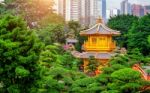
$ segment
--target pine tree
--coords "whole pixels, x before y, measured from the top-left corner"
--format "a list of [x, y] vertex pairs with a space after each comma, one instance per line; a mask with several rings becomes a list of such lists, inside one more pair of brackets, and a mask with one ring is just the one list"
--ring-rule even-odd
[[27, 28], [26, 23], [19, 17], [15, 17], [11, 15], [6, 15], [0, 18], [0, 78], [0, 85], [2, 85], [0, 89], [0, 92], [19, 93], [28, 93], [28, 91], [36, 79], [38, 78], [37, 73], [37, 63], [41, 49], [42, 44], [39, 42], [37, 37], [35, 33]]

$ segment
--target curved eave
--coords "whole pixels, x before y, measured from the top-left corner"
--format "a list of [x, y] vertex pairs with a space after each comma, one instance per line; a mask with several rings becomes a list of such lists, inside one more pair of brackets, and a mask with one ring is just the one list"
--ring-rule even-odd
[[[111, 29], [104, 25], [105, 24], [100, 23], [95, 25], [89, 29], [81, 31], [80, 34], [82, 36], [95, 35], [111, 35], [116, 36], [120, 35], [120, 31], [114, 30]], [[101, 26], [104, 30], [105, 28], [106, 33], [101, 33], [101, 31], [99, 31], [99, 30]], [[91, 34], [87, 33], [92, 31], [93, 30], [96, 32], [93, 33], [89, 33]], [[96, 30], [94, 30], [94, 29], [95, 29]]]
[[83, 36], [96, 35], [108, 35], [115, 36], [119, 36], [120, 34], [120, 32], [114, 33], [110, 33], [106, 34], [98, 33], [88, 34], [84, 32], [81, 32], [80, 35]]
[[97, 29], [98, 24], [97, 24], [95, 25], [90, 28], [86, 30], [81, 31], [80, 34], [81, 35], [85, 36], [90, 35], [85, 32], [88, 32], [95, 28]]

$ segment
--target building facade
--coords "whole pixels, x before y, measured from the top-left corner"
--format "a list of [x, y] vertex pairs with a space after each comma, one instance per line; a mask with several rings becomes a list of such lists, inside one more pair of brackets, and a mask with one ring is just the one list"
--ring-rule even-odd
[[66, 0], [54, 0], [54, 2], [53, 9], [55, 13], [60, 15], [64, 17], [65, 17], [66, 9]]
[[80, 23], [84, 26], [89, 26], [90, 24], [90, 0], [81, 0], [81, 4], [80, 13], [80, 19], [79, 17]]
[[148, 6], [144, 6], [144, 14], [147, 15], [145, 14], [150, 13], [150, 5], [146, 5]]
[[129, 0], [125, 0], [121, 2], [121, 14], [132, 14], [131, 4], [127, 1]]
[[90, 17], [91, 23], [89, 24], [94, 25], [96, 21], [96, 20], [98, 17], [102, 17], [104, 22], [106, 22], [106, 0], [91, 0], [90, 3], [91, 7], [90, 5]]
[[106, 16], [107, 22], [109, 20], [112, 15], [112, 11], [109, 9], [107, 10], [106, 11]]
[[132, 14], [136, 16], [140, 16], [138, 17], [144, 16], [144, 7], [142, 5], [134, 4], [132, 6]]
[[[98, 0], [98, 12], [100, 13], [99, 16], [101, 16], [104, 21], [106, 21], [106, 0]], [[98, 17], [97, 16], [97, 18], [98, 18]]]
[[54, 0], [54, 4], [53, 8], [55, 13], [62, 15], [64, 17], [65, 21], [72, 21], [70, 20], [79, 21], [82, 25], [86, 26], [89, 26], [90, 22], [90, 0]]
[[120, 10], [116, 8], [111, 10], [106, 10], [106, 17], [107, 21], [112, 17], [116, 16], [120, 14]]
[[79, 21], [80, 15], [80, 14], [81, 0], [67, 0], [66, 3], [66, 13], [65, 20], [68, 21], [72, 20], [77, 21]]
[[74, 20], [75, 21], [79, 21], [82, 25], [87, 26], [91, 26], [95, 24], [96, 20], [98, 17], [102, 17], [104, 22], [106, 22], [106, 0], [54, 0], [56, 4], [54, 8], [55, 9], [57, 14], [62, 14], [60, 15], [64, 16], [65, 20], [68, 21]]
[[112, 9], [112, 16], [111, 14], [112, 17], [116, 16], [120, 14], [120, 10], [115, 8], [116, 9]]

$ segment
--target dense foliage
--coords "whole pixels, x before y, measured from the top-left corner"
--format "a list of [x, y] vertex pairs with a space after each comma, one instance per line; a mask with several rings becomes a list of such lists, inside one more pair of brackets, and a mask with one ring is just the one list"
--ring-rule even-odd
[[53, 0], [4, 0], [4, 4], [0, 9], [1, 11], [5, 11], [4, 10], [6, 11], [1, 13], [3, 13], [7, 12], [8, 14], [8, 12], [15, 15], [19, 15], [23, 17], [27, 22], [27, 25], [31, 28], [47, 26], [48, 23], [49, 25], [49, 22], [54, 23], [64, 23], [64, 19], [61, 16], [54, 13], [53, 12], [52, 5], [53, 7], [54, 3]]
[[137, 48], [139, 49], [141, 53], [145, 55], [149, 55], [150, 51], [150, 44], [148, 42], [148, 38], [150, 34], [150, 30], [149, 32], [150, 26], [150, 14], [147, 15], [139, 19], [137, 23], [136, 21], [132, 26], [133, 27], [129, 30], [128, 37], [128, 49], [133, 50], [131, 49]]
[[127, 49], [127, 41], [128, 37], [127, 36], [129, 29], [131, 29], [133, 23], [137, 21], [138, 21], [138, 17], [131, 15], [120, 15], [113, 17], [110, 19], [109, 20], [107, 24], [110, 28], [117, 30], [121, 32], [121, 36], [117, 37], [116, 39], [118, 43], [118, 45], [122, 47], [126, 47]]
[[144, 17], [138, 18], [134, 16], [130, 15], [119, 15], [112, 18], [108, 21], [108, 26], [113, 29], [115, 29], [121, 31], [121, 36], [117, 38], [118, 43], [121, 44], [121, 48], [122, 46], [124, 47], [128, 49], [128, 50], [132, 50], [133, 49], [138, 48], [140, 52], [144, 55], [149, 55], [149, 50], [150, 46], [148, 45], [150, 45], [148, 40], [150, 34], [149, 32], [150, 14], [145, 15]]
[[49, 25], [45, 27], [41, 27], [43, 28], [37, 30], [36, 32], [41, 41], [45, 43], [47, 45], [55, 43], [62, 43], [60, 44], [65, 43], [66, 38], [66, 34], [64, 30], [64, 25], [60, 24], [49, 24]]
[[68, 27], [70, 31], [69, 31], [72, 38], [77, 38], [81, 29], [81, 25], [76, 21], [69, 21], [68, 23]]
[[42, 44], [39, 42], [37, 37], [35, 34], [35, 32], [28, 29], [27, 28], [26, 23], [19, 17], [15, 17], [8, 15], [6, 15], [0, 18], [0, 61], [0, 76], [1, 76], [0, 80], [2, 85], [2, 89], [1, 92], [5, 92], [7, 91], [10, 93], [18, 93], [29, 92], [29, 90], [33, 83], [38, 77], [36, 71], [37, 73], [37, 62], [39, 58], [40, 53]]

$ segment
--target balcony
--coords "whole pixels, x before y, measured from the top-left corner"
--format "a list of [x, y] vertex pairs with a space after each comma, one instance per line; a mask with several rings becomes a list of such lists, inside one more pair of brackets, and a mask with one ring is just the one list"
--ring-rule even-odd
[[88, 51], [105, 51], [103, 52], [113, 51], [116, 47], [116, 42], [112, 42], [111, 44], [105, 44], [107, 45], [103, 44], [96, 44], [98, 43], [94, 44], [93, 44], [89, 42], [84, 42], [83, 46], [83, 50]]

